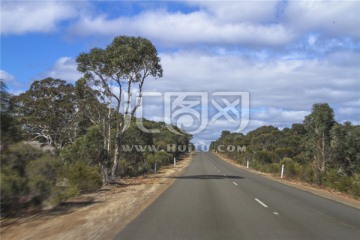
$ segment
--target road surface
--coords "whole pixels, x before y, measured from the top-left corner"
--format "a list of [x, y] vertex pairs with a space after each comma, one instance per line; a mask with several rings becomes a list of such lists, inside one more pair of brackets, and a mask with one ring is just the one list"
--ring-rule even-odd
[[192, 162], [181, 176], [151, 205], [117, 235], [115, 239], [128, 240], [146, 239], [157, 240], [190, 239], [198, 240], [203, 239], [324, 239], [360, 239], [360, 210], [265, 178], [237, 168], [217, 158], [214, 154], [202, 152], [196, 154]]

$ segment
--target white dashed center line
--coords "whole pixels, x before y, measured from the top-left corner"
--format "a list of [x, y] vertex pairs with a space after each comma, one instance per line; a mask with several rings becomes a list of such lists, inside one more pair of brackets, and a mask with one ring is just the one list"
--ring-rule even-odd
[[258, 199], [256, 198], [255, 198], [256, 201], [264, 207], [267, 208], [269, 207]]
[[238, 184], [234, 182], [232, 183], [237, 186]]

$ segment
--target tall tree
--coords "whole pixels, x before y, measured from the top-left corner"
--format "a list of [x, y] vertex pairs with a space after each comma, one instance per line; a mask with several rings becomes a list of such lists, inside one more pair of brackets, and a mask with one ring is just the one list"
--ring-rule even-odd
[[40, 81], [34, 81], [29, 90], [13, 98], [14, 109], [13, 110], [15, 116], [20, 119], [25, 130], [31, 135], [33, 139], [45, 140], [51, 145], [57, 149], [60, 149], [67, 144], [73, 141], [76, 136], [76, 128], [74, 128], [74, 121], [76, 110], [74, 87], [63, 80], [47, 78]]
[[[114, 108], [116, 112], [120, 114], [123, 97], [125, 97], [123, 111], [122, 115], [116, 114], [116, 137], [113, 164], [111, 170], [111, 177], [115, 178], [118, 164], [120, 157], [120, 151], [121, 139], [125, 129], [129, 127], [131, 120], [140, 104], [144, 84], [146, 79], [151, 76], [155, 78], [162, 77], [163, 70], [155, 46], [149, 40], [139, 37], [119, 36], [114, 39], [113, 42], [104, 49], [96, 48], [91, 49], [89, 53], [81, 53], [76, 60], [78, 64], [78, 70], [84, 74], [84, 77], [88, 82], [91, 85], [101, 93], [104, 99], [108, 99], [108, 102], [114, 104]], [[133, 89], [137, 87], [138, 94], [138, 100], [134, 106], [131, 106], [131, 100]]]
[[317, 170], [321, 172], [325, 172], [327, 165], [331, 158], [330, 139], [330, 131], [335, 123], [333, 109], [326, 103], [313, 104], [312, 113], [305, 117], [304, 123], [308, 136], [308, 145], [310, 154], [313, 160]]
[[360, 126], [354, 126], [349, 122], [345, 122], [344, 125], [339, 124], [335, 124], [331, 130], [331, 141], [332, 155], [335, 168], [340, 169], [345, 175], [349, 176], [353, 175], [360, 170]]

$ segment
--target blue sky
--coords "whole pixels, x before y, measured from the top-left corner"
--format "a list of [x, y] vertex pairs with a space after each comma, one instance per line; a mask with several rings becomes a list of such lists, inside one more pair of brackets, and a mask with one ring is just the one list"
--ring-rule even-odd
[[[32, 82], [49, 76], [66, 80], [73, 83], [81, 76], [76, 70], [75, 58], [79, 53], [88, 51], [94, 47], [105, 47], [117, 35], [142, 36], [152, 41], [158, 49], [164, 71], [164, 78], [146, 82], [146, 90], [164, 93], [168, 91], [204, 91], [210, 94], [217, 91], [245, 91], [250, 93], [250, 122], [245, 132], [263, 125], [272, 125], [282, 128], [301, 121], [310, 112], [312, 104], [320, 102], [327, 102], [334, 108], [337, 121], [342, 122], [348, 120], [356, 124], [360, 124], [360, 19], [360, 1], [295, 1], [148, 1], [11, 1], [1, 0], [1, 59], [0, 74], [8, 86], [11, 93], [18, 94], [27, 90]], [[217, 138], [223, 129], [234, 130], [226, 121], [218, 121], [209, 125], [204, 132], [195, 136], [195, 142], [206, 143]], [[149, 102], [145, 117], [156, 120], [161, 120], [163, 110], [155, 100], [152, 106]]]

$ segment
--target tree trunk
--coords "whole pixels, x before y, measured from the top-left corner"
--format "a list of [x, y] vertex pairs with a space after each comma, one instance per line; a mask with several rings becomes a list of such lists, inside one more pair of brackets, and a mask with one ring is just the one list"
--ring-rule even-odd
[[102, 127], [103, 145], [103, 149], [104, 155], [103, 153], [99, 160], [99, 164], [101, 172], [103, 185], [107, 185], [110, 181], [109, 176], [109, 172], [108, 159], [109, 153], [107, 150], [107, 146], [110, 140], [108, 135], [107, 137], [107, 134], [106, 121], [104, 118], [102, 121]]
[[107, 166], [104, 162], [100, 162], [99, 164], [101, 171], [103, 185], [107, 185], [110, 181], [109, 176], [109, 170]]
[[111, 171], [111, 179], [114, 180], [116, 176], [116, 172], [119, 162], [120, 157], [120, 153], [121, 141], [122, 133], [118, 132], [116, 136], [115, 145], [114, 158], [113, 165]]

